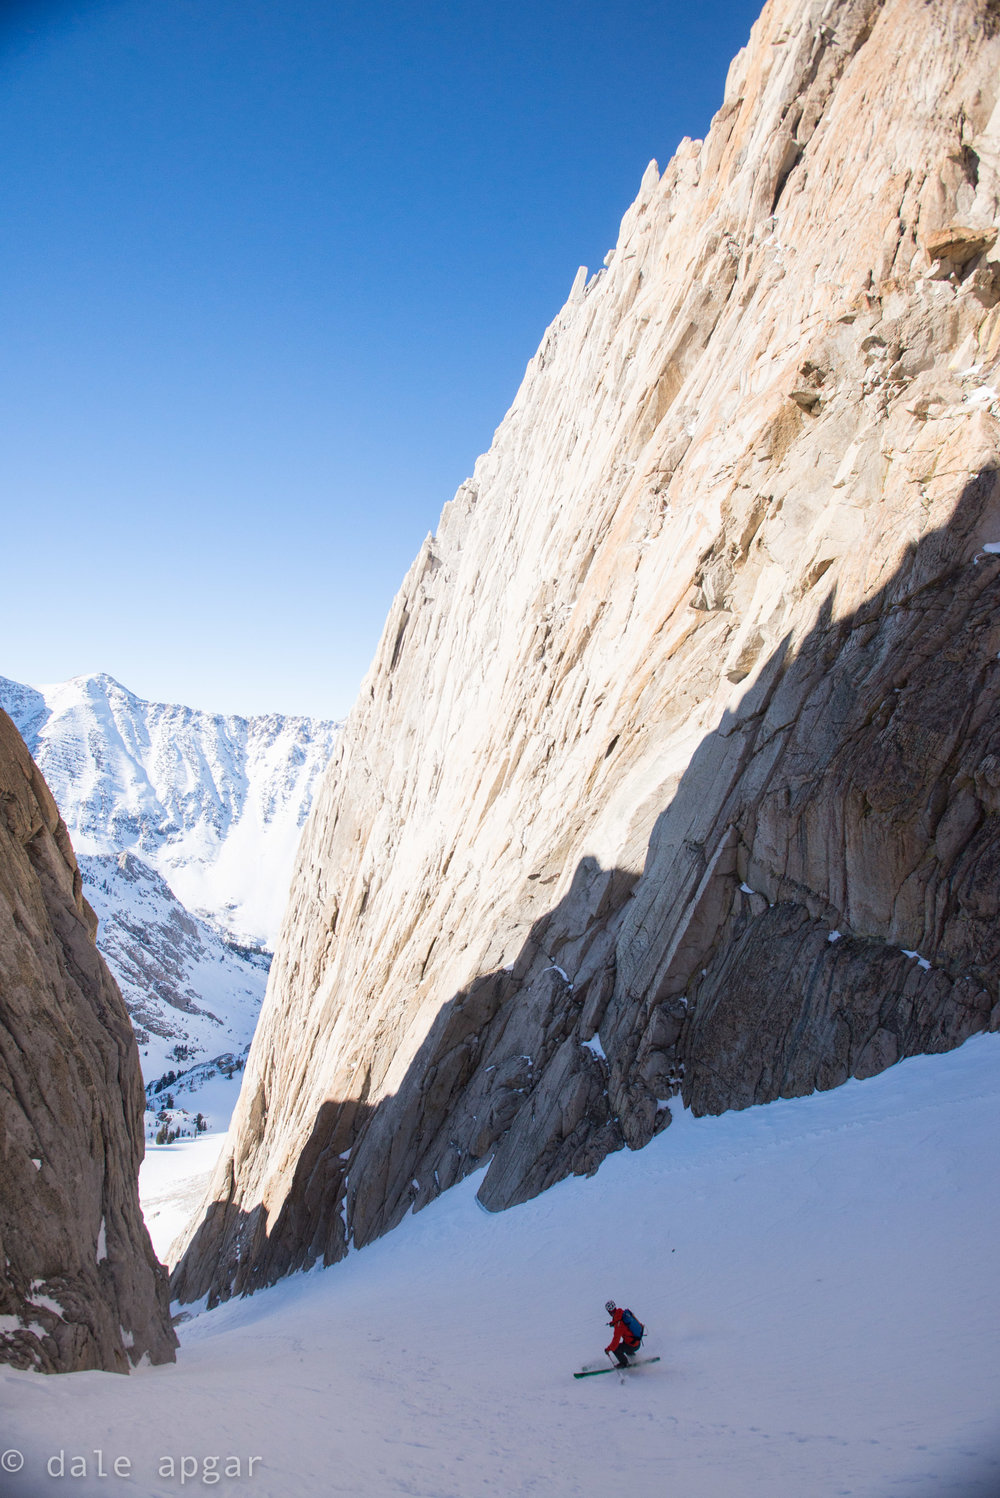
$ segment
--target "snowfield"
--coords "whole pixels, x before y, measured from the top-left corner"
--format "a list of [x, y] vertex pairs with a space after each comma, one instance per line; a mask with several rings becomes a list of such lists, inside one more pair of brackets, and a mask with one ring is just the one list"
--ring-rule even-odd
[[[133, 1376], [0, 1373], [5, 1448], [24, 1453], [24, 1468], [7, 1479], [4, 1495], [117, 1494], [150, 1498], [209, 1489], [246, 1498], [474, 1498], [498, 1495], [663, 1498], [995, 1498], [1000, 1491], [1000, 1327], [996, 1275], [1000, 1222], [1000, 1037], [986, 1034], [947, 1055], [909, 1059], [876, 1078], [805, 1098], [699, 1120], [683, 1114], [643, 1152], [611, 1156], [594, 1179], [566, 1181], [535, 1201], [495, 1217], [477, 1207], [471, 1178], [388, 1236], [335, 1267], [289, 1278], [271, 1290], [185, 1321], [177, 1366], [139, 1369]], [[632, 1373], [575, 1381], [571, 1371], [602, 1356], [608, 1297], [630, 1306], [648, 1324], [647, 1347], [664, 1361]], [[128, 1476], [113, 1476], [115, 1458], [130, 1463]]]
[[[204, 1133], [195, 1138], [181, 1138], [168, 1145], [156, 1145], [147, 1139], [145, 1159], [140, 1169], [139, 1188], [144, 1217], [154, 1249], [161, 1261], [167, 1262], [170, 1246], [198, 1208], [226, 1136], [223, 1131]], [[207, 1109], [214, 1107], [217, 1114], [230, 1118], [238, 1094], [241, 1076], [228, 1081], [217, 1077], [198, 1093], [198, 1100]]]

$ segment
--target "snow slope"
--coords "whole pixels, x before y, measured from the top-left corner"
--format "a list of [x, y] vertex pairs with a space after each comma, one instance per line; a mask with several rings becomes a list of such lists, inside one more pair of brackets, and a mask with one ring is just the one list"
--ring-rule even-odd
[[[163, 1262], [172, 1243], [199, 1206], [225, 1137], [224, 1130], [179, 1139], [170, 1145], [158, 1145], [147, 1140], [145, 1156], [140, 1169], [140, 1196], [144, 1217], [157, 1257]], [[224, 1120], [228, 1120], [236, 1101], [241, 1077], [237, 1076], [228, 1081], [218, 1077], [215, 1086], [200, 1091], [198, 1102], [209, 1117], [212, 1109]]]
[[[146, 1085], [145, 1139], [147, 1152], [140, 1168], [140, 1181], [159, 1183], [151, 1187], [154, 1196], [179, 1192], [184, 1199], [184, 1215], [168, 1233], [163, 1227], [155, 1231], [146, 1217], [158, 1256], [165, 1262], [166, 1250], [198, 1203], [191, 1177], [209, 1171], [210, 1165], [206, 1151], [206, 1139], [210, 1137], [217, 1157], [240, 1092], [246, 1058], [246, 1051], [222, 1053], [177, 1072], [173, 1067]], [[170, 1204], [171, 1221], [178, 1211], [176, 1202]], [[208, 1187], [207, 1175], [198, 1189]], [[161, 1138], [166, 1124], [167, 1140]]]
[[269, 964], [268, 955], [238, 948], [224, 941], [219, 932], [184, 909], [161, 876], [130, 852], [116, 855], [80, 856], [79, 863], [87, 897], [99, 917], [99, 944], [118, 981], [135, 1030], [145, 1078], [152, 1079], [223, 1052], [243, 1053], [250, 1044], [266, 986]]
[[248, 718], [202, 712], [183, 706], [143, 701], [104, 673], [35, 688], [0, 677], [0, 705], [10, 714], [44, 774], [68, 826], [77, 854], [106, 854], [131, 849], [157, 870], [188, 909], [216, 919], [235, 935], [273, 947], [286, 900], [293, 858], [318, 778], [329, 758], [340, 725], [331, 722], [273, 714]]
[[[644, 1151], [610, 1156], [594, 1179], [570, 1178], [535, 1200], [494, 1217], [477, 1208], [473, 1176], [388, 1236], [329, 1270], [295, 1276], [245, 1302], [232, 1302], [182, 1324], [179, 1364], [120, 1378], [94, 1372], [53, 1379], [5, 1370], [0, 1375], [6, 1447], [24, 1452], [25, 1466], [3, 1492], [21, 1498], [61, 1491], [45, 1474], [45, 1460], [61, 1451], [90, 1461], [88, 1476], [65, 1483], [76, 1493], [158, 1498], [203, 1488], [205, 1457], [240, 1458], [241, 1476], [221, 1479], [216, 1490], [261, 1498], [472, 1498], [511, 1494], [566, 1498], [626, 1492], [636, 1498], [993, 1498], [1000, 1492], [1000, 1327], [994, 1263], [1000, 1232], [1000, 1037], [985, 1034], [946, 1055], [909, 1059], [875, 1078], [804, 1098], [698, 1120], [683, 1115]], [[607, 1297], [628, 1303], [648, 1323], [648, 1347], [664, 1361], [628, 1375], [574, 1381], [570, 1371], [602, 1355]], [[95, 1476], [96, 1451], [132, 1461], [130, 1482]], [[158, 1476], [162, 1457], [175, 1459], [174, 1477]], [[194, 1464], [182, 1489], [180, 1457]], [[248, 1478], [248, 1456], [263, 1458]]]

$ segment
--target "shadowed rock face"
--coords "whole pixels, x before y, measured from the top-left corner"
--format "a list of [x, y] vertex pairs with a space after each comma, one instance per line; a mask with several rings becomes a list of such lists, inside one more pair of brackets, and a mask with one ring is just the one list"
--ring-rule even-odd
[[136, 1046], [122, 999], [93, 943], [96, 921], [82, 896], [80, 877], [66, 829], [42, 777], [10, 719], [0, 711], [0, 1156], [3, 1176], [0, 1221], [0, 1361], [52, 1373], [98, 1368], [124, 1372], [146, 1354], [153, 1363], [173, 1360], [176, 1340], [170, 1324], [166, 1275], [155, 1258], [139, 1208], [136, 1182], [142, 1154], [143, 1094]]
[[661, 178], [651, 165], [603, 273], [577, 278], [493, 443], [410, 569], [310, 820], [233, 1131], [175, 1281], [181, 1298], [223, 1297], [371, 1240], [471, 1170], [488, 1166], [479, 1197], [492, 1210], [519, 1202], [624, 1145], [639, 1148], [669, 1123], [672, 1096], [704, 1113], [828, 1087], [996, 1024], [1000, 598], [1000, 271], [994, 230], [1000, 213], [1000, 44], [995, 7], [977, 0], [771, 0], [729, 75], [724, 103], [705, 143], [684, 142]]

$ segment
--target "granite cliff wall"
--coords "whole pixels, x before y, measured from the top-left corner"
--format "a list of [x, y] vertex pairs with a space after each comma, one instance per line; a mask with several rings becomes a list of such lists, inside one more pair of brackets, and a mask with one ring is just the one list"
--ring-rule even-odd
[[66, 829], [46, 785], [9, 717], [0, 710], [0, 1156], [3, 1178], [0, 1215], [0, 1362], [51, 1373], [100, 1368], [123, 1373], [145, 1356], [154, 1363], [173, 1360], [176, 1339], [170, 1322], [166, 1273], [156, 1259], [138, 1206], [137, 1181], [143, 1150], [143, 1096], [137, 1048], [123, 1001], [94, 943], [96, 920], [82, 896], [80, 875]]
[[181, 1298], [225, 1297], [373, 1239], [471, 1170], [488, 1166], [479, 1199], [499, 1210], [664, 1129], [673, 1096], [704, 1113], [828, 1087], [996, 1025], [1000, 644], [1000, 261], [1000, 14], [991, 0], [768, 0], [704, 143], [684, 141], [661, 177], [652, 163], [602, 272], [578, 275], [489, 451], [443, 514], [407, 576], [305, 832], [278, 954], [230, 1139], [174, 1282]]

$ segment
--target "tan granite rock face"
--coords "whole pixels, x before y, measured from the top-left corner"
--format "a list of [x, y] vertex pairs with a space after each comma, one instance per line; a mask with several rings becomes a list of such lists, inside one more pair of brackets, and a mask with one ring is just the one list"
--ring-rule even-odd
[[154, 1255], [139, 1207], [136, 1181], [143, 1150], [143, 1095], [137, 1048], [121, 996], [94, 944], [96, 918], [82, 897], [80, 877], [66, 830], [47, 787], [8, 715], [0, 711], [0, 1155], [3, 1182], [0, 1207], [0, 1361], [49, 1373], [97, 1369], [124, 1372], [146, 1355], [153, 1363], [173, 1360], [176, 1341], [170, 1322], [166, 1274]]
[[940, 1050], [997, 1021], [1000, 723], [1000, 261], [1000, 12], [988, 0], [768, 0], [705, 143], [684, 141], [661, 177], [651, 163], [603, 272], [578, 275], [490, 449], [443, 515], [407, 577], [305, 833], [283, 933], [231, 1137], [175, 1283], [181, 1297], [226, 1296], [371, 1239], [470, 1171], [488, 1166], [479, 1199], [503, 1208], [664, 1129], [677, 1092], [698, 1112], [737, 1107], [869, 1075], [909, 1052]]

